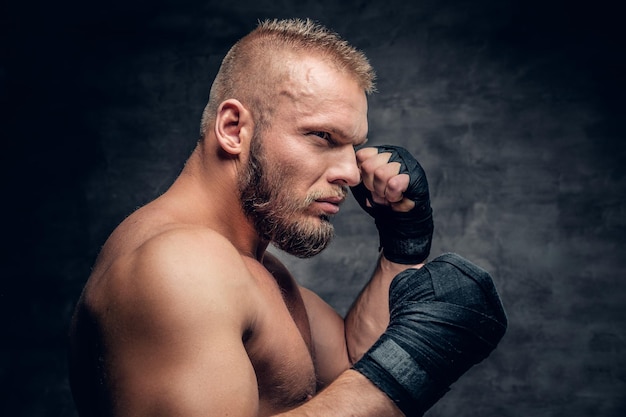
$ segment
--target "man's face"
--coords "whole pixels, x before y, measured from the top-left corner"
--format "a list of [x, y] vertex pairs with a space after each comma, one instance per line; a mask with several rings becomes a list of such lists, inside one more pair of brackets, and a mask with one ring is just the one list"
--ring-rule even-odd
[[314, 256], [325, 248], [333, 237], [334, 229], [328, 219], [339, 211], [339, 205], [347, 195], [347, 187], [360, 183], [360, 175], [356, 162], [354, 147], [365, 141], [367, 132], [367, 104], [364, 92], [355, 81], [322, 61], [314, 59], [300, 59], [291, 64], [285, 83], [277, 87], [278, 93], [273, 105], [272, 120], [260, 133], [257, 128], [251, 141], [248, 162], [239, 179], [239, 189], [244, 212], [253, 221], [259, 235], [284, 251], [302, 258]]
[[[241, 176], [239, 182], [239, 187], [242, 204], [245, 213], [254, 223], [257, 231], [262, 238], [271, 242], [280, 249], [293, 255], [303, 258], [311, 257], [322, 251], [330, 242], [334, 234], [334, 228], [329, 221], [329, 216], [320, 213], [318, 221], [314, 221], [307, 216], [307, 209], [318, 197], [311, 193], [304, 198], [296, 196], [292, 191], [293, 187], [289, 184], [290, 177], [281, 171], [279, 166], [268, 164], [263, 147], [263, 139], [255, 132], [252, 142], [250, 156], [246, 169]], [[336, 189], [336, 196], [343, 199], [346, 194], [345, 188]]]

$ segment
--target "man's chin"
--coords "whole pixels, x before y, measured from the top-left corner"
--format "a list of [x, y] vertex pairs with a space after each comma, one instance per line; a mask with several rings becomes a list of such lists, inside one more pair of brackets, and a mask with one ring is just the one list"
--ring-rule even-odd
[[301, 258], [310, 258], [322, 252], [330, 243], [334, 235], [334, 227], [330, 224], [329, 219], [316, 218], [314, 227], [312, 227], [307, 231], [301, 228], [282, 235], [272, 240], [272, 244], [279, 249], [294, 256]]
[[272, 244], [279, 249], [291, 255], [301, 259], [308, 259], [313, 257], [319, 254], [324, 250], [325, 250], [328, 245], [328, 243], [312, 248], [305, 248], [307, 249], [293, 247], [291, 246], [287, 247], [283, 247], [275, 242]]

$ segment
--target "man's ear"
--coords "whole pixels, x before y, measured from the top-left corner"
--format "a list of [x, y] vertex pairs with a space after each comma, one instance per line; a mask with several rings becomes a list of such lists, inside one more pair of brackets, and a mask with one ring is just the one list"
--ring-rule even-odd
[[237, 155], [241, 153], [243, 147], [247, 147], [254, 128], [252, 117], [249, 111], [244, 107], [242, 103], [235, 99], [228, 99], [221, 103], [218, 109], [215, 122], [215, 134], [218, 142], [223, 150], [229, 154], [233, 155]]

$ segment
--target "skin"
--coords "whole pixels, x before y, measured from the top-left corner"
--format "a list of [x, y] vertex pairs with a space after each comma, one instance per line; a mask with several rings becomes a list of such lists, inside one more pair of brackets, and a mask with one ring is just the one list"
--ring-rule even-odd
[[[392, 278], [404, 268], [421, 266], [393, 264], [381, 255], [370, 280], [344, 320], [315, 293], [298, 285], [284, 266], [266, 250], [268, 243], [242, 211], [236, 184], [247, 161], [255, 126], [249, 110], [239, 101], [230, 98], [219, 106], [216, 119], [190, 157], [181, 174], [166, 193], [129, 216], [114, 230], [102, 249], [78, 303], [72, 325], [70, 367], [73, 391], [80, 416], [359, 416], [402, 416], [387, 396], [358, 373], [349, 369], [384, 331], [388, 321], [387, 289]], [[402, 195], [408, 184], [408, 175], [398, 175], [399, 163], [388, 163], [389, 156], [367, 147], [355, 152], [355, 146], [364, 144], [367, 134], [367, 102], [364, 92], [353, 79], [313, 56], [291, 62], [291, 75], [285, 82], [271, 124], [261, 135], [269, 168], [280, 166], [284, 192], [302, 201], [309, 195], [322, 196], [292, 216], [315, 228], [339, 211], [338, 190], [364, 182], [377, 202], [405, 211], [413, 206]]]

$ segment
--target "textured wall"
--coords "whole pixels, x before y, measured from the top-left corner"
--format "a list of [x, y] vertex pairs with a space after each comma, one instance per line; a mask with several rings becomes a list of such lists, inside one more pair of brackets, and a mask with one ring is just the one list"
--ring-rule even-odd
[[[313, 17], [339, 32], [367, 53], [378, 73], [378, 93], [370, 99], [370, 142], [402, 144], [416, 154], [430, 177], [436, 229], [433, 253], [456, 250], [493, 273], [510, 318], [510, 329], [498, 349], [487, 361], [472, 369], [430, 413], [434, 416], [622, 416], [626, 414], [626, 294], [624, 249], [626, 226], [625, 130], [622, 124], [626, 67], [616, 11], [599, 2], [588, 5], [551, 1], [267, 1], [126, 1], [113, 0], [98, 7], [85, 1], [7, 4], [0, 16], [3, 50], [0, 65], [5, 182], [3, 264], [0, 300], [2, 317], [0, 371], [3, 388], [0, 415], [75, 417], [65, 373], [65, 336], [71, 311], [99, 248], [110, 231], [126, 215], [167, 188], [196, 141], [199, 118], [219, 62], [229, 46], [264, 17]], [[343, 314], [369, 275], [376, 250], [375, 228], [355, 203], [349, 202], [336, 220], [337, 238], [325, 253], [306, 262], [282, 256], [303, 284], [316, 290]]]

